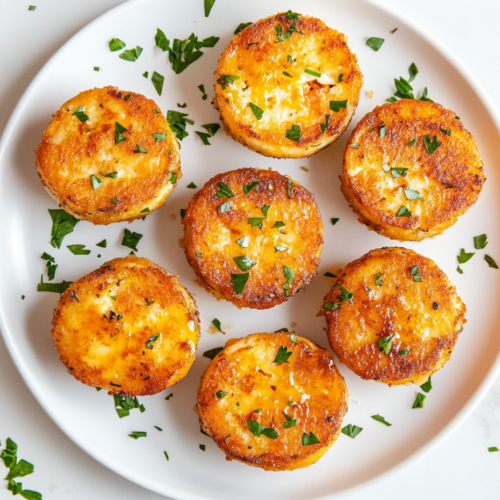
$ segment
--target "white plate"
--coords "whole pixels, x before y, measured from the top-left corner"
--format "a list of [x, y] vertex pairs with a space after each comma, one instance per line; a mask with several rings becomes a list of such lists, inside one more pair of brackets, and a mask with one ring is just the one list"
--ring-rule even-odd
[[[0, 222], [2, 241], [0, 248], [0, 325], [7, 345], [19, 371], [42, 406], [65, 433], [97, 460], [125, 477], [155, 491], [180, 499], [294, 499], [332, 498], [335, 494], [364, 484], [420, 457], [449, 435], [473, 410], [499, 371], [499, 271], [488, 268], [481, 250], [464, 268], [463, 276], [455, 272], [458, 249], [473, 250], [473, 235], [488, 233], [487, 252], [500, 262], [499, 242], [500, 178], [496, 167], [500, 138], [498, 122], [492, 106], [473, 79], [454, 57], [413, 23], [365, 0], [309, 0], [306, 5], [296, 0], [217, 1], [208, 20], [203, 16], [202, 0], [126, 2], [88, 25], [57, 52], [33, 81], [13, 113], [0, 146]], [[393, 77], [406, 76], [409, 65], [415, 61], [420, 71], [414, 83], [418, 96], [426, 85], [431, 98], [456, 111], [478, 142], [488, 180], [476, 205], [443, 235], [433, 240], [405, 245], [435, 260], [456, 285], [468, 308], [468, 321], [449, 364], [433, 378], [434, 387], [423, 410], [411, 409], [418, 387], [394, 387], [363, 381], [341, 365], [350, 392], [349, 411], [343, 424], [353, 423], [365, 429], [354, 441], [343, 434], [325, 457], [306, 470], [272, 474], [231, 461], [201, 432], [193, 407], [200, 377], [209, 362], [201, 353], [224, 343], [229, 338], [287, 327], [325, 347], [324, 319], [315, 317], [330, 283], [322, 275], [375, 248], [395, 244], [360, 225], [340, 192], [338, 177], [348, 132], [333, 145], [310, 159], [277, 161], [249, 151], [219, 132], [207, 148], [194, 133], [202, 124], [219, 121], [217, 112], [211, 107], [213, 75], [220, 54], [238, 24], [290, 9], [316, 16], [348, 36], [366, 81], [354, 123], [393, 93]], [[148, 411], [119, 420], [110, 397], [74, 380], [59, 361], [51, 336], [51, 316], [59, 296], [35, 291], [45, 263], [39, 256], [45, 251], [55, 256], [58, 266], [56, 281], [77, 279], [112, 258], [129, 254], [120, 243], [125, 223], [99, 228], [82, 221], [58, 250], [49, 246], [51, 222], [47, 209], [56, 207], [41, 186], [35, 169], [33, 153], [52, 114], [65, 101], [85, 89], [112, 84], [154, 98], [164, 113], [187, 101], [186, 111], [195, 122], [182, 144], [183, 177], [164, 208], [129, 226], [144, 235], [138, 253], [180, 275], [181, 282], [194, 294], [201, 313], [202, 332], [197, 359], [187, 377], [170, 391], [142, 399]], [[218, 172], [248, 166], [274, 169], [292, 176], [314, 193], [324, 218], [340, 217], [337, 226], [325, 225], [325, 245], [318, 277], [303, 291], [287, 303], [266, 311], [238, 310], [231, 304], [218, 301], [199, 287], [178, 243], [183, 234], [179, 214], [194, 193], [185, 187], [193, 180], [199, 187]], [[221, 36], [219, 43], [180, 75], [173, 74], [165, 54], [153, 45], [157, 26], [170, 38]], [[106, 47], [112, 36], [125, 40], [128, 48], [140, 45], [145, 50], [135, 63], [123, 61]], [[166, 77], [161, 98], [142, 73], [156, 71]], [[91, 256], [73, 256], [65, 245], [84, 242], [92, 251]], [[371, 35], [387, 39], [378, 54], [364, 44]], [[207, 333], [213, 318], [219, 318], [227, 335]], [[394, 425], [390, 429], [369, 418], [378, 412]], [[148, 431], [148, 437], [136, 441], [126, 436], [133, 430]], [[210, 99], [203, 101], [197, 86], [203, 83]], [[94, 245], [105, 237], [109, 241], [106, 250]], [[167, 402], [164, 398], [171, 391], [175, 396]], [[373, 98], [368, 98], [365, 90], [374, 90]], [[170, 461], [164, 460], [163, 449], [169, 453]], [[206, 444], [206, 453], [197, 445]], [[94, 73], [94, 65], [104, 69]]]

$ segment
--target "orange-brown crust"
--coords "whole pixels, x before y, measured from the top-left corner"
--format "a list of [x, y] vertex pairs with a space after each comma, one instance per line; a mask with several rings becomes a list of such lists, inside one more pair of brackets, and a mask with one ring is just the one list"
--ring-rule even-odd
[[[307, 339], [297, 336], [297, 343], [293, 342], [288, 334], [276, 334], [260, 333], [227, 344], [225, 349], [212, 360], [202, 378], [198, 394], [196, 410], [199, 414], [202, 429], [213, 438], [218, 447], [226, 453], [228, 461], [234, 459], [252, 466], [274, 471], [289, 470], [306, 467], [316, 462], [332, 445], [341, 431], [342, 420], [347, 410], [347, 389], [342, 376], [337, 369], [331, 354]], [[266, 427], [274, 429], [279, 435], [275, 440], [264, 435], [256, 436], [249, 430], [248, 420], [253, 420]], [[286, 363], [273, 363], [280, 347], [284, 347], [293, 352]], [[319, 439], [320, 443], [302, 446], [302, 435], [312, 433]], [[282, 423], [287, 421], [284, 412], [292, 419], [297, 419], [294, 427], [284, 428]], [[215, 394], [220, 391], [227, 392], [227, 396], [220, 398]]]
[[[41, 142], [36, 151], [36, 164], [41, 181], [50, 195], [68, 212], [80, 219], [87, 220], [95, 224], [107, 224], [144, 217], [145, 209], [152, 211], [162, 206], [175, 185], [171, 180], [173, 172], [178, 180], [181, 176], [179, 146], [164, 116], [155, 102], [137, 93], [121, 91], [114, 87], [109, 86], [104, 88], [85, 91], [66, 102], [55, 115], [45, 131]], [[115, 121], [127, 129], [122, 135], [128, 140], [115, 144]], [[84, 106], [84, 112], [90, 118], [83, 123], [73, 114], [80, 106]], [[94, 189], [90, 177], [94, 174], [102, 183], [98, 189]], [[153, 134], [166, 133], [165, 140], [156, 141]], [[117, 171], [117, 178], [106, 177], [99, 172], [110, 174]], [[137, 144], [146, 150], [148, 154], [138, 153]]]
[[[345, 301], [336, 310], [322, 309], [327, 321], [329, 342], [341, 361], [362, 378], [379, 381], [391, 385], [414, 383], [420, 384], [444, 365], [449, 358], [465, 322], [465, 306], [442, 270], [431, 260], [407, 249], [396, 247], [375, 249], [347, 265], [331, 290], [325, 298], [324, 304], [337, 302], [340, 291], [339, 284], [354, 295], [351, 301]], [[389, 356], [379, 349], [378, 340], [390, 335], [394, 336]], [[415, 283], [411, 273], [413, 266], [418, 266], [418, 272], [424, 281]], [[375, 282], [377, 273], [383, 273], [379, 278], [384, 282], [379, 287]], [[411, 349], [407, 355], [399, 355], [405, 349]]]
[[[207, 182], [203, 188], [195, 194], [186, 211], [183, 221], [185, 229], [185, 250], [187, 258], [204, 287], [218, 298], [229, 300], [239, 307], [266, 309], [288, 300], [283, 284], [287, 283], [283, 266], [291, 268], [296, 277], [290, 285], [289, 297], [293, 296], [298, 290], [309, 283], [316, 273], [323, 244], [323, 227], [319, 210], [311, 193], [300, 185], [277, 172], [247, 168], [219, 174]], [[236, 294], [231, 281], [231, 274], [249, 273], [249, 278], [242, 293]], [[256, 265], [247, 271], [240, 270], [232, 258], [246, 256], [255, 261]], [[217, 197], [219, 181], [227, 184], [235, 194], [229, 199]], [[248, 224], [248, 218], [263, 217], [262, 207], [269, 205], [268, 216], [262, 221], [263, 229]], [[242, 189], [253, 182], [258, 182], [258, 191], [254, 189], [245, 195]], [[217, 211], [224, 202], [229, 202], [232, 208], [223, 214]], [[248, 247], [243, 248], [235, 242], [245, 236], [249, 237]], [[284, 222], [286, 226], [279, 228], [271, 227], [278, 221]], [[288, 250], [280, 252], [275, 251], [275, 246], [286, 246]]]
[[[62, 362], [74, 377], [85, 384], [106, 389], [112, 394], [125, 394], [130, 396], [155, 394], [176, 383], [186, 375], [195, 358], [195, 352], [199, 334], [199, 319], [194, 300], [173, 275], [146, 259], [130, 256], [110, 261], [72, 284], [61, 296], [54, 313], [52, 334]], [[148, 345], [147, 341], [157, 334], [162, 336]]]
[[[344, 35], [330, 28], [317, 18], [300, 15], [299, 20], [287, 18], [286, 13], [279, 13], [254, 23], [243, 30], [231, 40], [221, 56], [216, 74], [214, 106], [219, 110], [226, 133], [245, 146], [266, 156], [281, 158], [305, 157], [314, 154], [337, 139], [347, 127], [356, 109], [362, 84], [362, 75], [358, 66], [356, 57], [349, 49]], [[283, 33], [288, 32], [293, 24], [303, 33], [295, 32], [281, 43], [277, 43], [276, 25], [282, 26]], [[286, 137], [286, 132], [293, 125], [301, 125], [301, 140], [297, 142]], [[248, 100], [265, 111], [263, 120], [257, 120], [250, 109]], [[335, 112], [330, 109], [330, 100], [340, 101], [348, 100], [347, 108]], [[224, 75], [236, 75], [240, 79], [224, 87], [217, 81]], [[303, 72], [305, 68], [326, 75], [320, 81]], [[320, 126], [326, 122], [326, 114], [331, 117], [324, 134]], [[267, 113], [276, 115], [267, 120]], [[294, 61], [288, 61], [289, 55]]]
[[[454, 112], [443, 108], [440, 104], [415, 100], [400, 100], [396, 102], [377, 107], [360, 121], [349, 138], [344, 157], [343, 174], [341, 178], [341, 190], [363, 224], [383, 235], [393, 239], [418, 241], [441, 234], [444, 230], [455, 223], [460, 215], [476, 202], [485, 180], [481, 159], [472, 136], [465, 128]], [[427, 152], [423, 139], [424, 135], [435, 136], [442, 144], [432, 155]], [[425, 202], [407, 199], [404, 193], [406, 187], [419, 191]], [[395, 178], [390, 173], [382, 168], [408, 168], [406, 175]], [[403, 204], [412, 212], [412, 217], [396, 216], [397, 212]], [[379, 132], [382, 122], [386, 128], [385, 137], [381, 137]], [[416, 138], [416, 145], [407, 145]], [[443, 130], [451, 130], [451, 135], [447, 135]], [[353, 148], [351, 144], [359, 144], [359, 148]]]

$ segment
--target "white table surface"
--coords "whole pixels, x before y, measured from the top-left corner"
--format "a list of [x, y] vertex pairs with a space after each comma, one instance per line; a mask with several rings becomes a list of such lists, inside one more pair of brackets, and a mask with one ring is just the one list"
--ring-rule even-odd
[[[141, 488], [105, 468], [81, 450], [61, 432], [40, 407], [20, 377], [4, 345], [0, 339], [0, 439], [3, 445], [8, 436], [19, 444], [19, 456], [35, 463], [35, 473], [23, 479], [24, 487], [40, 491], [46, 500], [85, 500], [92, 498], [111, 500], [153, 500], [165, 498]], [[483, 500], [500, 499], [500, 453], [488, 453], [488, 446], [500, 446], [500, 378], [469, 419], [443, 444], [420, 462], [387, 481], [352, 495], [352, 500], [377, 499], [391, 500], [452, 499], [456, 500], [477, 498]], [[122, 2], [117, 0], [29, 0], [38, 7], [35, 11], [28, 11], [29, 1], [0, 0], [0, 46], [2, 50], [0, 61], [0, 132], [2, 132], [11, 113], [28, 84], [51, 55], [70, 37], [94, 18]], [[480, 82], [500, 109], [500, 23], [500, 0], [383, 0], [388, 5], [412, 17], [457, 54]], [[12, 497], [6, 489], [6, 482], [0, 481], [0, 499]], [[486, 165], [486, 171], [497, 165]], [[4, 475], [0, 461], [0, 476]]]

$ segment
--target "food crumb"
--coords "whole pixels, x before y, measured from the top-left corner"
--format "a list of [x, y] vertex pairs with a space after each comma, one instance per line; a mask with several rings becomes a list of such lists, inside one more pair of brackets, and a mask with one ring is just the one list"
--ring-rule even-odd
[[294, 328], [298, 325], [297, 324], [296, 322], [291, 322], [291, 327]]
[[173, 212], [170, 216], [171, 219], [174, 220], [177, 218], [175, 214]]
[[306, 172], [309, 172], [309, 169], [303, 166], [301, 166], [300, 169]]
[[49, 493], [53, 493], [54, 489], [56, 488], [56, 484], [54, 483], [52, 483], [48, 488]]
[[370, 90], [366, 91], [366, 94], [368, 98], [372, 98], [374, 94], [374, 91], [373, 90]]
[[215, 334], [219, 332], [219, 331], [215, 326], [211, 324], [208, 328], [207, 333], [211, 334]]
[[185, 249], [185, 242], [184, 238], [179, 238], [178, 243], [180, 247], [180, 248]]

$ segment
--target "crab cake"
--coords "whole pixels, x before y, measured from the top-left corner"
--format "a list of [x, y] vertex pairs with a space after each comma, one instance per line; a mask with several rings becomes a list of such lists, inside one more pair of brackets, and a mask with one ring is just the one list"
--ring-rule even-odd
[[326, 26], [321, 20], [288, 11], [261, 20], [245, 28], [229, 43], [221, 57], [216, 74], [214, 106], [219, 109], [226, 133], [245, 146], [265, 156], [280, 158], [298, 158], [310, 156], [335, 141], [347, 127], [356, 109], [362, 85], [362, 77], [356, 58], [347, 45], [347, 38], [342, 34]]
[[131, 221], [161, 207], [181, 176], [179, 145], [159, 107], [154, 102], [137, 93], [122, 91], [112, 86], [85, 91], [66, 102], [54, 116], [44, 133], [42, 141], [36, 151], [36, 164], [41, 181], [50, 195], [65, 210], [77, 218], [89, 221], [95, 224], [106, 224], [124, 221]]
[[390, 104], [384, 104], [365, 116], [356, 127], [349, 140], [344, 157], [343, 174], [341, 178], [341, 190], [357, 215], [360, 222], [384, 236], [401, 241], [419, 241], [437, 236], [456, 222], [458, 217], [476, 202], [484, 182], [483, 165], [473, 138], [453, 111], [447, 110], [437, 103], [403, 99]]
[[185, 250], [188, 261], [199, 278], [200, 283], [217, 298], [230, 301], [240, 308], [268, 309], [285, 301], [311, 280], [316, 273], [323, 244], [323, 226], [318, 208], [311, 193], [296, 182], [273, 171], [247, 168], [228, 172], [215, 176], [193, 197], [186, 211], [183, 221], [185, 228]]
[[85, 384], [106, 389], [111, 394], [119, 394], [131, 396], [151, 395], [177, 383], [186, 375], [195, 359], [195, 351], [200, 332], [198, 314], [194, 300], [176, 277], [147, 259], [130, 256], [111, 260], [95, 271], [81, 278], [70, 286], [62, 295], [54, 312], [52, 334], [61, 360], [74, 377]]
[[237, 460], [252, 466], [275, 471], [303, 468], [315, 463], [328, 451], [340, 433], [342, 420], [347, 410], [348, 391], [342, 376], [336, 368], [332, 355], [309, 340], [292, 334], [260, 333], [238, 340], [232, 339], [227, 342], [225, 348], [210, 363], [202, 378], [195, 408], [199, 415], [202, 430], [211, 437], [226, 455], [227, 460]]
[[327, 332], [330, 343], [340, 360], [360, 377], [394, 385], [413, 383], [421, 385], [447, 362], [465, 322], [465, 306], [443, 271], [430, 259], [404, 248], [391, 247], [373, 250], [346, 266], [336, 283], [325, 299], [323, 310], [328, 325]]

